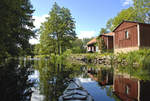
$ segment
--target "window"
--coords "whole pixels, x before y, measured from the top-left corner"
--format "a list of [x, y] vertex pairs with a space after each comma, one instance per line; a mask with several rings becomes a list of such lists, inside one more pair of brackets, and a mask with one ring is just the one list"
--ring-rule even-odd
[[129, 39], [129, 32], [127, 31], [125, 31], [125, 39]]
[[127, 85], [125, 87], [125, 92], [128, 96], [130, 93], [130, 87], [131, 86]]

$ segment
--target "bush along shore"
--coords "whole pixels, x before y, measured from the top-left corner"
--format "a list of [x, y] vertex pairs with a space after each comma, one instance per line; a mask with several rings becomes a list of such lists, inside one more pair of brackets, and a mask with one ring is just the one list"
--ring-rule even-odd
[[101, 54], [95, 53], [88, 53], [86, 54], [71, 54], [70, 58], [73, 60], [75, 60], [82, 61], [86, 63], [99, 64], [106, 65], [110, 65], [115, 62], [116, 58], [116, 56], [114, 54], [110, 53]]
[[54, 62], [54, 63], [57, 62], [64, 60], [70, 61], [74, 61], [76, 64], [78, 60], [80, 64], [85, 64], [83, 65], [90, 64], [94, 65], [95, 66], [100, 67], [107, 68], [112, 67], [110, 68], [115, 68], [116, 71], [126, 73], [131, 75], [129, 76], [133, 76], [138, 78], [142, 80], [150, 80], [150, 49], [142, 49], [142, 50], [130, 52], [128, 53], [121, 53], [117, 54], [109, 53], [105, 53], [101, 54], [97, 53], [93, 53], [77, 54], [73, 54], [71, 50], [68, 50], [61, 55], [49, 54], [51, 55], [45, 56], [36, 56], [35, 59], [36, 57], [41, 58], [48, 58]]
[[125, 72], [131, 75], [132, 76], [138, 77], [139, 78], [143, 80], [149, 80], [150, 78], [150, 49], [142, 49], [142, 50], [130, 52], [128, 53], [121, 53], [117, 54], [109, 53], [100, 54], [96, 53], [78, 54], [71, 54], [70, 57], [72, 60], [77, 59], [75, 60], [83, 61], [87, 63], [98, 64], [100, 64], [107, 67], [109, 64], [109, 67], [113, 67], [118, 70], [122, 72]]
[[136, 67], [143, 68], [150, 67], [150, 49], [142, 49], [142, 50], [130, 52], [128, 53], [121, 53], [117, 54], [109, 53], [100, 54], [96, 53], [78, 54], [72, 54], [69, 56], [72, 60], [76, 59], [75, 60], [83, 61], [87, 63], [100, 64], [105, 65], [109, 65], [122, 68], [125, 67], [129, 67], [138, 68]]

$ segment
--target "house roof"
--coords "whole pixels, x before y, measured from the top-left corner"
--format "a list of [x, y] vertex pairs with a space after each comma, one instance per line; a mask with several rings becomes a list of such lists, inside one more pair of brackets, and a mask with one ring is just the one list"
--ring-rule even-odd
[[124, 20], [112, 31], [114, 32], [121, 24], [125, 22], [132, 23], [143, 24], [150, 25], [150, 24], [146, 23], [137, 22], [133, 21], [128, 21]]
[[87, 45], [88, 45], [96, 43], [96, 38], [93, 38], [92, 40], [87, 43]]
[[[96, 38], [93, 38], [92, 40], [87, 43], [87, 45], [90, 45], [96, 43]], [[113, 36], [114, 34], [114, 32], [109, 32], [111, 33], [108, 33], [100, 35], [101, 36]]]
[[113, 36], [114, 34], [114, 32], [109, 32], [111, 33], [102, 34], [99, 36]]

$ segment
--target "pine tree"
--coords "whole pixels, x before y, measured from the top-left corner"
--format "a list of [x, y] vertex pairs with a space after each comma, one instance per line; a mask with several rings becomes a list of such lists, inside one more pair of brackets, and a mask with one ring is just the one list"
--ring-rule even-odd
[[0, 40], [1, 45], [0, 46], [0, 57], [2, 58], [10, 56], [17, 56], [21, 54], [25, 54], [28, 52], [25, 50], [29, 50], [30, 48], [29, 40], [31, 36], [34, 36], [33, 25], [32, 13], [34, 12], [33, 8], [29, 0], [1, 0], [0, 7], [1, 7], [0, 10], [0, 31], [1, 35]]

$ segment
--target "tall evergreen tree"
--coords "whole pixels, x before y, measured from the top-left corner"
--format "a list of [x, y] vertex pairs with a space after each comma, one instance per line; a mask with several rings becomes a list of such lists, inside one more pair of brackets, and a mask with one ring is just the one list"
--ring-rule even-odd
[[0, 35], [1, 33], [0, 41], [1, 45], [0, 46], [0, 57], [2, 58], [10, 56], [15, 56], [21, 54], [26, 54], [27, 51], [25, 50], [29, 50], [30, 47], [29, 40], [31, 36], [34, 36], [34, 34], [33, 30], [32, 30], [34, 26], [33, 25], [32, 13], [34, 12], [33, 8], [29, 0], [1, 0], [0, 7]]

